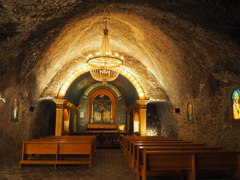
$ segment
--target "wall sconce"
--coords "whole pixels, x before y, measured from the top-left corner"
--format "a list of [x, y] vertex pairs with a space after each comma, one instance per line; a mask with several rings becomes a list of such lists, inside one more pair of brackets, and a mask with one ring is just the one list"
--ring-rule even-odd
[[2, 103], [5, 103], [5, 99], [3, 98], [2, 97], [0, 93], [0, 100], [4, 102]]
[[175, 113], [180, 114], [180, 108], [175, 108]]

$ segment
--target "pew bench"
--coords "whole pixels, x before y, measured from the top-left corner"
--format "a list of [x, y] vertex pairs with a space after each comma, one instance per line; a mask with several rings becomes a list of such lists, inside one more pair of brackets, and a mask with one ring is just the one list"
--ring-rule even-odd
[[131, 164], [132, 159], [132, 155], [133, 157], [135, 152], [136, 154], [136, 147], [141, 145], [142, 146], [202, 146], [205, 144], [201, 143], [196, 143], [180, 141], [136, 141], [130, 144], [129, 151], [127, 153], [127, 157], [130, 164]]
[[121, 151], [124, 152], [128, 150], [129, 148], [129, 143], [133, 141], [183, 141], [181, 140], [169, 137], [159, 136], [123, 136], [121, 140], [122, 141], [121, 144]]
[[76, 142], [89, 143], [89, 141], [92, 145], [92, 156], [94, 157], [96, 153], [96, 136], [50, 136], [45, 138], [39, 139], [34, 139], [30, 141], [35, 142], [63, 142], [61, 143], [66, 142]]
[[225, 171], [231, 171], [234, 178], [239, 179], [240, 177], [240, 157], [239, 152], [233, 151], [148, 151], [144, 150], [143, 155], [143, 164], [141, 167], [141, 176], [139, 176], [139, 179], [146, 180], [147, 176], [161, 176], [177, 174], [181, 176], [187, 175], [187, 180], [196, 180], [201, 172], [202, 171], [209, 172], [213, 171], [216, 172], [216, 170], [220, 172]]
[[132, 168], [137, 175], [139, 175], [141, 170], [140, 168], [143, 164], [143, 154], [144, 150], [149, 151], [206, 151], [217, 150], [221, 150], [221, 148], [219, 147], [213, 147], [199, 146], [193, 145], [191, 146], [137, 146], [136, 154], [134, 154], [132, 161]]
[[[157, 144], [171, 143], [175, 144], [173, 143], [183, 143], [182, 141], [176, 140], [172, 140], [162, 139], [164, 140], [158, 139], [150, 139], [148, 140], [136, 140], [128, 141], [127, 145], [124, 149], [124, 153], [127, 159], [128, 159], [130, 154], [132, 153], [134, 144], [138, 143]], [[184, 142], [184, 143], [191, 143], [192, 142]]]
[[21, 161], [19, 161], [20, 168], [22, 165], [29, 164], [52, 164], [56, 169], [56, 165], [61, 164], [88, 164], [89, 167], [91, 167], [92, 161], [92, 146], [91, 142], [71, 141], [66, 142], [54, 141], [24, 141], [23, 143], [22, 152], [22, 156]]

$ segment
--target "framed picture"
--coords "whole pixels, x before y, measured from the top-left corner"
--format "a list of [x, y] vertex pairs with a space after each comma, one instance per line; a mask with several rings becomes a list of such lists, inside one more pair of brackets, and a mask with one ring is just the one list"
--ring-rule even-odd
[[193, 122], [193, 106], [191, 102], [188, 102], [187, 107], [187, 121], [189, 122]]
[[235, 90], [232, 95], [232, 101], [233, 115], [233, 119], [236, 120], [240, 120], [240, 90]]
[[17, 98], [14, 98], [12, 101], [11, 117], [11, 120], [15, 122], [18, 121], [19, 115], [19, 102]]

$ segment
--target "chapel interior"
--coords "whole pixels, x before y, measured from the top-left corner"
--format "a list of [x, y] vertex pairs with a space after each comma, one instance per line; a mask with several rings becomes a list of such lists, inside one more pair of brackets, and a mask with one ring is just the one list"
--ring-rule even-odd
[[[187, 142], [202, 143], [209, 147], [220, 147], [225, 151], [235, 151], [240, 150], [240, 1], [234, 0], [164, 0], [118, 0], [87, 1], [73, 0], [26, 0], [22, 1], [12, 0], [0, 1], [0, 158], [0, 162], [6, 162], [9, 158], [19, 175], [25, 169], [30, 172], [32, 167], [18, 168], [18, 162], [21, 157], [23, 141], [28, 141], [55, 136], [96, 136], [96, 159], [99, 154], [105, 157], [108, 152], [119, 153], [118, 157], [120, 162], [124, 157], [124, 153], [120, 152], [120, 148], [123, 136], [158, 136], [177, 139]], [[101, 73], [101, 70], [94, 72], [93, 67], [89, 62], [101, 51], [101, 44], [106, 36], [113, 56], [122, 64], [114, 70], [117, 74], [115, 80], [96, 80], [93, 74]], [[0, 178], [25, 178], [21, 176], [11, 176], [7, 173], [9, 167], [1, 163], [0, 168], [5, 168]], [[134, 179], [135, 175], [130, 177], [126, 172], [125, 179]], [[126, 165], [118, 166], [131, 170], [126, 161]], [[239, 171], [240, 175], [240, 153], [238, 159]], [[66, 173], [70, 171], [72, 167], [67, 167]], [[69, 173], [69, 179], [76, 179]], [[93, 169], [94, 174], [99, 172]], [[87, 169], [80, 166], [81, 170]], [[102, 179], [95, 175], [96, 179]], [[99, 62], [104, 58], [100, 57]]]

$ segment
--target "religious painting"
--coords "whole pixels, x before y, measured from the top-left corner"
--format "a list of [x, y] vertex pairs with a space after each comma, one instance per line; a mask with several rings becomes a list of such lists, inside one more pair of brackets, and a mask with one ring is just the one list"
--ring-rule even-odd
[[17, 98], [14, 98], [12, 102], [11, 116], [11, 120], [14, 121], [18, 121], [19, 109], [19, 102]]
[[240, 120], [240, 90], [235, 90], [232, 95], [233, 109], [233, 119], [238, 120]]
[[193, 118], [193, 106], [191, 102], [190, 101], [187, 105], [187, 120], [188, 122], [192, 122]]
[[112, 104], [111, 100], [107, 95], [101, 94], [97, 96], [96, 96], [94, 100], [93, 101], [93, 109], [92, 107], [93, 113], [93, 123], [98, 124], [109, 124], [111, 123], [112, 115]]

